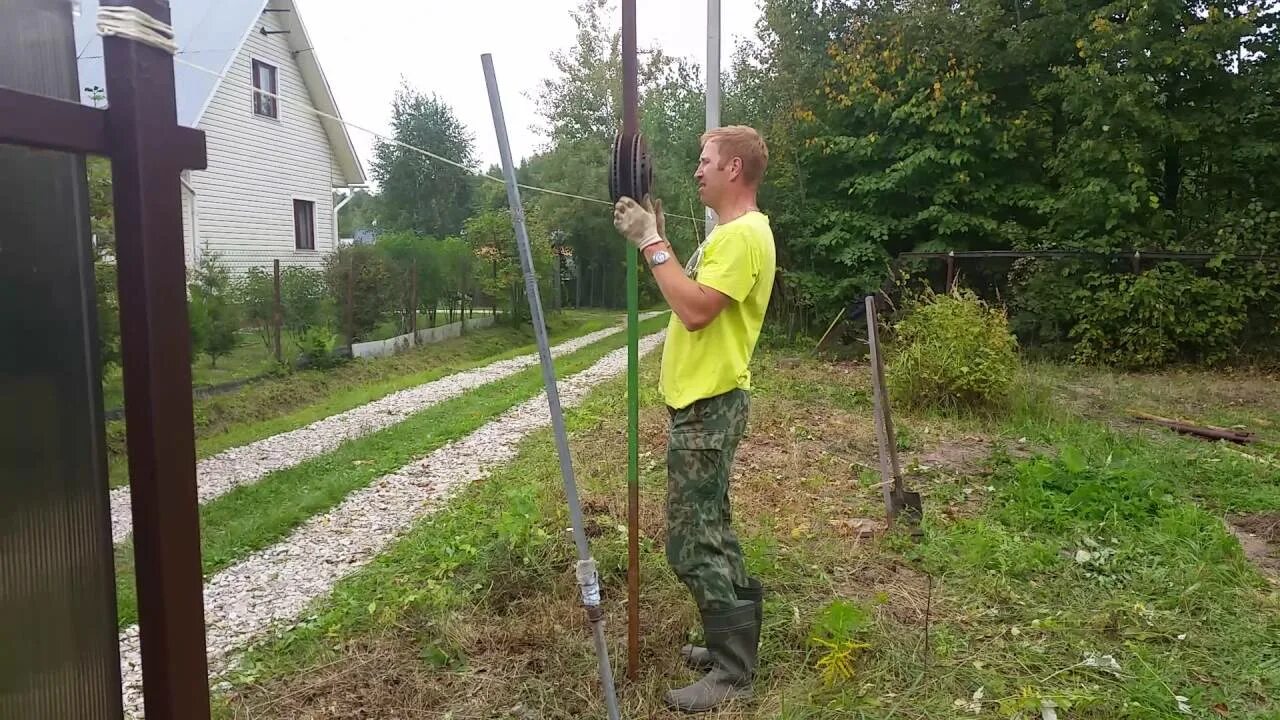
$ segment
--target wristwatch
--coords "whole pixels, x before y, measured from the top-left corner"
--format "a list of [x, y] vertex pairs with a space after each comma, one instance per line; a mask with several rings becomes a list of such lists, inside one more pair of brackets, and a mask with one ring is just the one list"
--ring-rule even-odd
[[670, 254], [664, 250], [656, 250], [651, 256], [649, 262], [650, 267], [655, 267], [666, 262], [670, 259]]

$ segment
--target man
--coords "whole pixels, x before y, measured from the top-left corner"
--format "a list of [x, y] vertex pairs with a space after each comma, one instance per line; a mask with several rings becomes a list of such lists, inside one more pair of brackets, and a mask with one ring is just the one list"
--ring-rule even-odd
[[760, 333], [775, 276], [775, 248], [768, 218], [757, 209], [756, 196], [769, 156], [763, 139], [750, 127], [734, 126], [708, 131], [702, 138], [702, 149], [696, 174], [701, 201], [716, 212], [719, 224], [682, 270], [666, 237], [660, 200], [652, 206], [624, 197], [615, 205], [614, 226], [641, 251], [673, 313], [662, 358], [661, 388], [671, 419], [668, 441], [667, 561], [692, 594], [701, 614], [707, 647], [684, 646], [681, 653], [688, 664], [709, 671], [698, 683], [666, 693], [666, 705], [687, 712], [705, 712], [727, 701], [748, 697], [757, 659], [762, 617], [763, 587], [747, 574], [740, 545], [731, 526], [729, 487], [733, 457], [747, 423], [750, 382], [748, 365]]

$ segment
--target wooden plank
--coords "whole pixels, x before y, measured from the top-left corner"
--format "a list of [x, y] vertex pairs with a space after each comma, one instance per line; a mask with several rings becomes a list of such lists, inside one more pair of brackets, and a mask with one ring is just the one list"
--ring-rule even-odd
[[891, 449], [889, 431], [886, 421], [883, 369], [878, 334], [874, 296], [866, 296], [865, 301], [873, 392], [873, 405], [874, 423], [877, 439], [882, 493], [885, 504], [887, 523], [892, 524], [896, 517], [896, 509], [893, 498], [893, 488], [895, 481], [893, 465], [896, 465], [896, 450]]

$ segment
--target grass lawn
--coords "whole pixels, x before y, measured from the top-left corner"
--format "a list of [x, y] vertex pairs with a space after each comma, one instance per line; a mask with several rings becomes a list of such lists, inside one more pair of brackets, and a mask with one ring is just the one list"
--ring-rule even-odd
[[[273, 353], [266, 347], [256, 332], [247, 330], [237, 333], [236, 347], [229, 355], [219, 358], [215, 366], [206, 355], [197, 356], [192, 366], [192, 381], [194, 387], [206, 387], [233, 381], [254, 378], [269, 372], [274, 366]], [[103, 381], [104, 407], [109, 410], [122, 407], [123, 403], [122, 370], [118, 367], [113, 367]]]
[[[1280, 718], [1280, 587], [1247, 558], [1223, 518], [1280, 516], [1280, 478], [1275, 445], [1253, 446], [1247, 459], [1230, 449], [1132, 423], [1107, 398], [1188, 414], [1238, 396], [1250, 405], [1233, 416], [1194, 415], [1201, 419], [1274, 418], [1280, 406], [1274, 394], [1249, 395], [1204, 373], [1174, 384], [1165, 376], [1110, 376], [1066, 369], [1031, 368], [1012, 411], [990, 418], [898, 413], [899, 441], [911, 480], [925, 495], [925, 537], [917, 544], [898, 532], [860, 540], [852, 531], [855, 519], [881, 516], [866, 367], [763, 352], [758, 359], [750, 431], [738, 454], [734, 480], [735, 519], [753, 570], [767, 586], [762, 662], [754, 699], [714, 716], [742, 718], [1042, 718], [1050, 708], [1060, 718]], [[343, 582], [295, 628], [251, 651], [216, 704], [218, 717], [604, 718], [590, 641], [572, 573], [573, 558], [553, 445], [545, 432], [528, 439], [514, 463], [468, 489], [373, 564]], [[667, 718], [660, 693], [695, 678], [678, 664], [677, 650], [696, 626], [694, 608], [663, 560], [664, 412], [651, 388], [644, 393], [641, 423], [643, 667], [638, 681], [618, 683], [624, 718]], [[618, 678], [625, 663], [625, 383], [605, 385], [568, 417], [591, 542], [605, 582], [610, 649]], [[656, 382], [656, 355], [645, 363], [644, 388]]]
[[[269, 474], [254, 484], [242, 486], [200, 507], [203, 570], [206, 577], [263, 548], [270, 546], [309, 518], [325, 512], [341, 502], [346, 495], [475, 430], [502, 413], [538, 394], [543, 388], [541, 370], [538, 365], [426, 409], [393, 426], [346, 443], [333, 451], [290, 468]], [[121, 627], [137, 622], [137, 612], [132, 540], [115, 548], [118, 618]], [[555, 360], [557, 375], [562, 378], [582, 371], [610, 351], [626, 345], [626, 333], [620, 333]], [[663, 329], [666, 316], [643, 321], [640, 328], [645, 335]]]
[[[198, 457], [204, 457], [281, 432], [286, 432], [401, 390], [495, 361], [537, 351], [532, 327], [527, 324], [517, 328], [503, 325], [478, 330], [461, 337], [434, 343], [395, 356], [350, 362], [333, 369], [299, 371], [258, 381], [231, 393], [194, 401], [195, 432]], [[625, 315], [610, 311], [569, 310], [548, 318], [552, 344], [619, 324]], [[124, 420], [106, 423], [111, 487], [127, 483]]]

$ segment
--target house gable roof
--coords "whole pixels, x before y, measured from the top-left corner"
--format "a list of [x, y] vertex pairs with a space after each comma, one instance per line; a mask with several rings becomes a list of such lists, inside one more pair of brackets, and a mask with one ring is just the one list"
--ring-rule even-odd
[[[258, 30], [262, 13], [269, 8], [281, 11], [281, 20], [290, 32], [284, 36], [295, 58], [313, 106], [325, 114], [342, 117], [294, 0], [171, 0], [171, 15], [181, 62], [174, 63], [178, 123], [185, 126], [197, 127], [208, 105], [250, 33]], [[80, 14], [74, 21], [81, 88], [105, 86], [101, 38], [96, 31], [98, 0], [82, 0]], [[320, 120], [336, 158], [337, 164], [348, 186], [365, 184], [366, 177], [345, 125], [339, 121], [320, 116]], [[90, 94], [82, 90], [82, 103], [91, 104]], [[199, 66], [202, 70], [183, 63]]]

